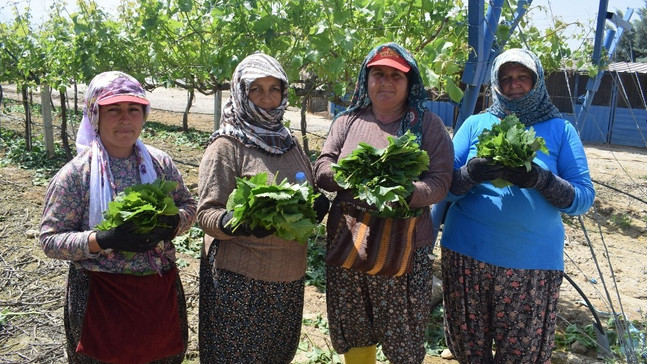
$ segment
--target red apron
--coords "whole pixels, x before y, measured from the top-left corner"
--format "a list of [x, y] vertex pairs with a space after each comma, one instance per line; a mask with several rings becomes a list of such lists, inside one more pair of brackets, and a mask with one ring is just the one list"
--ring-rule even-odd
[[175, 267], [161, 276], [157, 274], [142, 276], [96, 272], [89, 272], [89, 290], [81, 337], [76, 350], [100, 361], [121, 364], [133, 364], [144, 363], [179, 354], [185, 349], [180, 327], [177, 299], [176, 282], [177, 270]]

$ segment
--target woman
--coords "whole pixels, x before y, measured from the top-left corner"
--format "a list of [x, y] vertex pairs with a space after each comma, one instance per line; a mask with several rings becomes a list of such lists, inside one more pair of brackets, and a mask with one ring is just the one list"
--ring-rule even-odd
[[[550, 363], [554, 337], [557, 302], [563, 275], [563, 250], [564, 230], [560, 213], [575, 215], [585, 213], [593, 203], [594, 192], [583, 147], [574, 127], [562, 117], [550, 100], [545, 85], [543, 70], [539, 59], [527, 50], [511, 49], [495, 58], [491, 73], [493, 104], [486, 112], [468, 118], [454, 136], [455, 159], [453, 180], [448, 198], [453, 203], [448, 211], [442, 235], [442, 261], [447, 343], [454, 356], [462, 363]], [[509, 114], [515, 114], [524, 125], [533, 127], [537, 135], [545, 139], [549, 154], [537, 153], [529, 172], [524, 168], [506, 168], [485, 159], [475, 157], [479, 134]], [[515, 185], [498, 189], [488, 182], [499, 177]], [[496, 355], [492, 356], [492, 348], [496, 346]]]
[[[40, 241], [47, 256], [70, 261], [64, 316], [69, 363], [96, 363], [101, 362], [124, 363], [182, 363], [188, 342], [187, 315], [183, 289], [175, 263], [175, 249], [171, 241], [173, 237], [189, 229], [194, 221], [196, 203], [183, 183], [181, 175], [168, 155], [160, 150], [144, 145], [139, 137], [150, 110], [150, 104], [140, 83], [125, 73], [113, 71], [99, 74], [91, 81], [86, 92], [83, 118], [77, 137], [77, 156], [60, 169], [48, 186], [40, 231]], [[112, 199], [126, 188], [135, 184], [152, 182], [158, 179], [177, 182], [178, 186], [170, 193], [179, 211], [178, 215], [158, 217], [156, 227], [148, 234], [136, 234], [134, 224], [126, 223], [106, 231], [96, 231], [95, 226], [103, 221], [103, 213]]]
[[422, 149], [428, 153], [430, 159], [429, 170], [421, 175], [409, 200], [409, 208], [423, 208], [423, 213], [415, 225], [413, 267], [410, 273], [400, 276], [375, 275], [327, 264], [327, 287], [326, 291], [329, 325], [333, 346], [337, 352], [344, 353], [346, 363], [375, 363], [376, 343], [381, 343], [384, 354], [392, 363], [421, 363], [425, 357], [424, 334], [431, 311], [432, 267], [432, 228], [428, 207], [444, 198], [451, 183], [452, 144], [444, 125], [439, 117], [425, 109], [426, 94], [417, 64], [408, 51], [393, 42], [375, 47], [367, 56], [363, 62], [350, 106], [334, 120], [320, 156], [315, 163], [315, 179], [319, 188], [337, 193], [328, 217], [328, 238], [332, 236], [340, 222], [346, 219], [340, 205], [346, 203], [358, 203], [351, 190], [342, 189], [334, 180], [331, 165], [350, 154], [362, 141], [376, 148], [387, 147], [389, 136], [399, 136], [410, 130]]
[[[282, 123], [288, 100], [288, 82], [286, 74], [276, 59], [258, 52], [242, 60], [233, 73], [229, 99], [222, 112], [221, 127], [212, 135], [200, 165], [199, 176], [199, 198], [197, 220], [205, 233], [200, 272], [200, 301], [199, 346], [201, 362], [210, 363], [290, 363], [296, 352], [299, 341], [304, 297], [307, 245], [279, 238], [263, 227], [251, 228], [243, 223], [234, 230], [228, 223], [234, 214], [226, 209], [228, 197], [236, 187], [236, 178], [249, 177], [266, 172], [269, 180], [286, 178], [296, 184], [296, 174], [303, 171], [307, 181], [312, 182], [311, 162], [291, 133]], [[327, 211], [328, 201], [323, 195], [314, 203], [320, 220]]]

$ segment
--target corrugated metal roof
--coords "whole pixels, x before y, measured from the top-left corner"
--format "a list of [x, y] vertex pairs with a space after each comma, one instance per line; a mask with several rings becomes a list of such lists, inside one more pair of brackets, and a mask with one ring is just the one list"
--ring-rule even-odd
[[629, 62], [617, 62], [613, 63], [610, 63], [607, 69], [608, 71], [613, 72], [636, 73], [643, 74], [647, 74], [647, 63]]

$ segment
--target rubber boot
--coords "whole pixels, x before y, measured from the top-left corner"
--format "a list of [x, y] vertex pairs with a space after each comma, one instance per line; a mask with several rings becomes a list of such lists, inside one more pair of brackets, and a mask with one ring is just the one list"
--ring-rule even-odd
[[349, 351], [344, 354], [345, 364], [376, 364], [376, 345], [372, 346], [362, 347], [352, 347]]

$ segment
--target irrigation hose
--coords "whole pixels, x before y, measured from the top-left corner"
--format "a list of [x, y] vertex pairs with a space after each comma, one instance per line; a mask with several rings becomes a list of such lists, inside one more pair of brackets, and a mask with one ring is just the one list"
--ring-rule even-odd
[[563, 276], [575, 289], [578, 292], [585, 302], [595, 320], [594, 326], [596, 330], [597, 342], [604, 351], [602, 354], [605, 356], [610, 356], [611, 352], [609, 344], [609, 341], [598, 314], [596, 310], [591, 303], [586, 295], [576, 283], [564, 272]]

